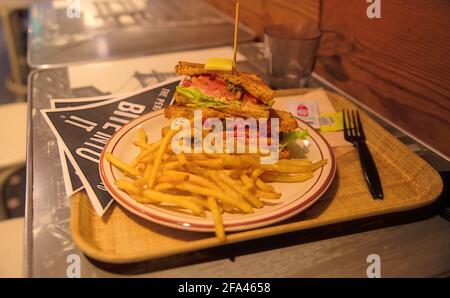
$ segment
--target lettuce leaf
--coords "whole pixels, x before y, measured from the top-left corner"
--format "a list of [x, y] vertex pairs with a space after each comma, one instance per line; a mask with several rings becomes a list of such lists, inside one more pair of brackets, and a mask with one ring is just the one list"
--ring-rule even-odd
[[291, 143], [296, 141], [297, 140], [303, 140], [309, 137], [309, 133], [307, 129], [303, 129], [305, 130], [296, 130], [285, 135], [283, 139], [280, 144], [280, 151], [282, 150]]
[[237, 108], [241, 106], [241, 103], [237, 101], [229, 101], [225, 99], [217, 98], [212, 97], [205, 94], [196, 88], [190, 87], [177, 86], [176, 91], [185, 97], [185, 99], [190, 102], [185, 105], [189, 107], [208, 108], [221, 108], [232, 107]]

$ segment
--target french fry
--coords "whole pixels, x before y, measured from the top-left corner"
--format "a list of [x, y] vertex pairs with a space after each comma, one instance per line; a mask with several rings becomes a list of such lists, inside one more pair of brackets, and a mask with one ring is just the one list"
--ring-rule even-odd
[[165, 163], [176, 161], [179, 162], [176, 156], [174, 155], [165, 154], [162, 161]]
[[161, 145], [162, 144], [162, 140], [161, 140], [149, 145], [148, 143], [149, 147], [143, 151], [139, 156], [138, 154], [138, 159], [143, 159], [147, 157], [149, 155], [156, 151]]
[[313, 172], [318, 169], [325, 166], [328, 162], [325, 158], [324, 160], [321, 160], [317, 162], [313, 163], [313, 168], [312, 170]]
[[183, 166], [179, 163], [179, 162], [177, 159], [176, 161], [168, 162], [163, 165], [163, 169], [166, 170], [172, 170], [177, 169]]
[[139, 141], [135, 141], [132, 143], [136, 146], [141, 148], [142, 149], [147, 149], [151, 147], [152, 145], [149, 144], [145, 142]]
[[219, 172], [231, 177], [239, 178], [242, 172], [242, 169], [229, 169], [221, 170], [222, 169], [216, 171]]
[[152, 167], [151, 170], [147, 184], [150, 190], [153, 186], [155, 182], [156, 178], [156, 174], [158, 171], [162, 161], [162, 158], [172, 138], [178, 131], [176, 130], [170, 130], [164, 137], [162, 142], [161, 145], [158, 150]]
[[219, 153], [203, 153], [203, 155], [204, 155], [209, 159], [221, 159], [223, 154]]
[[189, 154], [186, 154], [186, 157], [191, 160], [204, 160], [209, 159], [204, 154], [198, 153], [193, 153]]
[[141, 188], [136, 186], [131, 182], [123, 180], [119, 180], [115, 182], [118, 188], [124, 191], [129, 194], [138, 195], [141, 193]]
[[241, 195], [232, 188], [227, 184], [222, 181], [216, 175], [218, 174], [211, 174], [210, 176], [223, 192], [229, 196], [233, 197], [236, 200], [245, 201], [245, 200], [242, 195]]
[[251, 188], [252, 190], [255, 186], [255, 185], [252, 179], [251, 179], [244, 173], [240, 175], [240, 178], [245, 187], [250, 190]]
[[263, 207], [263, 203], [257, 198], [250, 193], [245, 187], [241, 186], [238, 182], [234, 180], [230, 177], [226, 175], [219, 173], [219, 176], [223, 181], [225, 183], [247, 200], [253, 207], [257, 208], [261, 208]]
[[213, 189], [219, 190], [219, 187], [215, 184], [206, 178], [193, 174], [189, 173], [189, 181], [193, 183], [197, 184], [201, 186], [206, 187]]
[[[141, 153], [146, 153], [144, 156], [140, 157], [139, 161], [145, 163], [153, 163], [157, 155], [159, 149], [161, 145], [160, 143], [159, 147], [155, 148], [149, 148], [147, 152], [143, 152]], [[166, 154], [165, 152], [163, 156]]]
[[142, 163], [138, 163], [136, 166], [136, 169], [141, 172], [144, 172], [146, 167], [146, 164]]
[[302, 182], [312, 178], [314, 171], [326, 165], [327, 160], [321, 160], [314, 163], [306, 159], [290, 160], [280, 160], [274, 164], [260, 164], [262, 153], [254, 154], [240, 154], [236, 155], [221, 153], [186, 153], [175, 154], [169, 145], [176, 132], [167, 127], [163, 131], [163, 138], [159, 141], [148, 145], [148, 137], [143, 129], [139, 129], [137, 139], [132, 143], [140, 148], [140, 152], [130, 164], [125, 163], [108, 152], [105, 156], [109, 162], [128, 176], [132, 180], [116, 180], [117, 187], [131, 196], [138, 202], [146, 204], [157, 204], [163, 206], [175, 206], [177, 210], [182, 211], [186, 210], [197, 216], [206, 217], [205, 209], [211, 212], [214, 223], [216, 237], [222, 241], [226, 239], [222, 216], [223, 212], [232, 213], [239, 212], [250, 213], [254, 212], [253, 208], [264, 208], [263, 199], [274, 200], [281, 198], [281, 193], [277, 193], [269, 182]]
[[234, 211], [234, 207], [231, 205], [225, 202], [221, 201], [220, 200], [220, 205], [223, 209], [224, 211], [228, 213], [232, 213]]
[[[268, 171], [274, 171], [279, 173], [288, 174], [293, 174], [313, 172], [319, 168], [324, 166], [326, 164], [326, 160], [322, 160], [313, 164], [309, 161], [302, 161], [298, 162], [295, 160], [281, 160], [274, 164], [269, 164], [261, 165], [261, 168]], [[305, 165], [301, 165], [302, 162]]]
[[262, 165], [261, 167], [266, 171], [270, 171], [277, 172], [281, 174], [292, 174], [305, 173], [312, 172], [314, 169], [313, 164], [306, 166], [284, 165], [278, 164], [274, 164], [272, 165]]
[[186, 163], [187, 165], [187, 159], [185, 154], [183, 153], [179, 153], [181, 154], [177, 154], [176, 157], [179, 163], [184, 166]]
[[265, 184], [260, 178], [257, 178], [255, 181], [256, 186], [261, 190], [263, 191], [270, 192], [275, 192], [274, 188], [270, 185]]
[[279, 159], [276, 164], [282, 165], [293, 166], [297, 166], [299, 167], [304, 166], [308, 166], [312, 164], [313, 163], [309, 160], [305, 159]]
[[141, 153], [135, 158], [131, 164], [131, 166], [135, 166], [136, 165], [140, 162], [145, 162], [145, 159], [149, 159], [147, 158], [151, 157], [152, 153], [158, 149], [161, 144], [161, 141], [158, 141], [148, 146], [148, 147], [141, 151]]
[[264, 170], [260, 168], [257, 168], [253, 170], [251, 174], [251, 179], [255, 180], [261, 175], [264, 173]]
[[151, 173], [152, 165], [148, 164], [147, 164], [142, 177], [143, 178], [135, 180], [133, 184], [136, 186], [142, 187], [142, 186], [146, 185]]
[[138, 141], [141, 142], [146, 143], [148, 142], [148, 138], [146, 133], [144, 129], [142, 128], [141, 127], [138, 131]]
[[165, 136], [170, 130], [171, 129], [170, 126], [166, 126], [162, 128], [161, 133], [162, 131], [162, 136], [165, 137]]
[[284, 165], [275, 164], [271, 165], [262, 165], [262, 169], [266, 171], [270, 171], [277, 172], [281, 174], [291, 174], [302, 173], [311, 172], [313, 168], [312, 165], [304, 166]]
[[199, 166], [198, 166], [193, 163], [190, 162], [186, 164], [185, 167], [186, 168], [188, 172], [201, 176], [204, 175], [205, 171], [206, 170]]
[[214, 197], [208, 197], [207, 200], [208, 209], [211, 211], [214, 222], [215, 228], [215, 233], [217, 237], [220, 241], [224, 241], [226, 240], [225, 231], [223, 224], [221, 213], [221, 212], [217, 203], [217, 202]]
[[174, 184], [167, 182], [163, 183], [161, 183], [154, 186], [154, 190], [159, 191], [164, 191], [169, 189], [173, 189], [177, 187]]
[[188, 174], [184, 173], [179, 173], [175, 174], [165, 174], [161, 176], [159, 176], [156, 180], [157, 183], [174, 182], [179, 182], [188, 180], [189, 176]]
[[[169, 161], [169, 158], [171, 158], [171, 155], [166, 153], [164, 153], [162, 157], [162, 161]], [[177, 160], [176, 159], [176, 158], [172, 160], [171, 161]]]
[[123, 162], [116, 157], [111, 153], [106, 153], [105, 157], [110, 163], [123, 172], [127, 174], [131, 175], [135, 177], [139, 177], [140, 176], [140, 172], [135, 168]]
[[145, 202], [147, 204], [160, 204], [160, 202], [155, 200], [152, 200], [141, 195], [134, 194], [130, 194], [130, 196], [138, 202]]
[[177, 184], [177, 188], [201, 195], [214, 197], [233, 206], [246, 213], [254, 213], [253, 208], [250, 204], [243, 200], [238, 200], [229, 196], [222, 192], [215, 189], [210, 189], [205, 187], [197, 186], [193, 184], [184, 182], [178, 185]]
[[275, 200], [280, 198], [281, 196], [281, 194], [279, 193], [267, 192], [259, 190], [256, 190], [255, 194], [257, 198], [266, 199]]
[[170, 203], [182, 207], [189, 210], [194, 214], [198, 216], [204, 217], [205, 215], [203, 208], [199, 205], [191, 201], [192, 196], [189, 197], [177, 195], [165, 194], [165, 193], [153, 190], [146, 190], [142, 193], [142, 197], [140, 203], [152, 203], [150, 202]]
[[221, 173], [234, 178], [239, 179], [243, 170], [244, 169], [227, 169], [229, 170], [216, 169], [215, 171], [219, 173]]
[[156, 155], [154, 152], [150, 154], [146, 156], [146, 157], [139, 160], [140, 162], [148, 164], [152, 164], [156, 156]]
[[252, 167], [259, 166], [260, 162], [259, 163], [259, 158], [255, 158], [254, 156], [248, 155], [238, 155], [236, 156], [227, 154], [223, 154], [222, 158], [223, 162], [223, 165], [227, 168], [237, 168], [242, 169]]
[[204, 208], [209, 209], [209, 207], [206, 200], [198, 196], [190, 196], [186, 198], [186, 199], [197, 204], [198, 205], [203, 207]]
[[194, 160], [194, 163], [199, 166], [206, 167], [204, 168], [221, 169], [223, 166], [223, 160], [219, 159], [210, 159], [206, 160]]
[[262, 180], [266, 182], [273, 182], [290, 183], [303, 182], [313, 178], [314, 174], [312, 172], [295, 174], [290, 175], [278, 174], [271, 172], [265, 172], [261, 177]]

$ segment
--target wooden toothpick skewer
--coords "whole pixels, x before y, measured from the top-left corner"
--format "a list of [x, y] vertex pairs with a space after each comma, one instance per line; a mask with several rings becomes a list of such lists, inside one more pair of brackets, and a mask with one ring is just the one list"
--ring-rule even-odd
[[236, 3], [236, 8], [235, 23], [234, 42], [234, 48], [233, 65], [233, 71], [236, 71], [237, 50], [238, 38], [239, 17], [239, 0], [237, 0]]

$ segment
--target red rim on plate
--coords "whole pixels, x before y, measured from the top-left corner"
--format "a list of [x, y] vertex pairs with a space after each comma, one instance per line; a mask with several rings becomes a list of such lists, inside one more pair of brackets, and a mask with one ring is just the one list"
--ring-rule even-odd
[[[165, 214], [162, 208], [158, 211], [136, 201], [116, 187], [114, 183], [117, 179], [114, 174], [113, 167], [104, 157], [105, 153], [114, 151], [126, 135], [147, 122], [160, 117], [162, 122], [167, 121], [164, 117], [163, 111], [158, 111], [144, 115], [122, 127], [120, 130], [115, 133], [106, 145], [101, 155], [100, 160], [99, 167], [101, 178], [106, 188], [113, 198], [121, 205], [129, 211], [136, 215], [159, 224], [179, 229], [206, 232], [214, 232], [214, 225], [212, 220], [208, 220], [204, 223], [198, 223], [199, 218], [192, 216], [192, 221], [187, 218], [182, 218], [178, 219]], [[306, 128], [310, 131], [310, 140], [315, 144], [322, 159], [325, 157], [329, 160], [326, 166], [321, 168], [319, 173], [314, 177], [315, 181], [302, 196], [290, 199], [286, 202], [277, 210], [270, 210], [269, 214], [262, 215], [257, 219], [245, 219], [245, 215], [242, 215], [242, 220], [229, 223], [224, 219], [224, 226], [227, 231], [238, 231], [256, 228], [268, 225], [284, 220], [297, 214], [306, 209], [320, 198], [330, 186], [335, 175], [336, 169], [335, 157], [331, 148], [327, 141], [310, 126], [302, 121], [298, 121], [300, 126]], [[264, 210], [266, 206], [261, 209], [255, 209], [255, 214], [260, 210]], [[307, 194], [314, 188], [316, 188], [312, 194]], [[299, 186], [303, 183], [290, 184]], [[321, 184], [318, 187], [319, 180]], [[322, 146], [318, 145], [322, 142]]]

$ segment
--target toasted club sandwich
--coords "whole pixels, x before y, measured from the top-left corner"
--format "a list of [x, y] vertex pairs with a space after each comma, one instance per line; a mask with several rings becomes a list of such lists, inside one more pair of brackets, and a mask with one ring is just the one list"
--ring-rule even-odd
[[290, 113], [276, 110], [271, 108], [275, 93], [258, 75], [241, 72], [213, 71], [207, 70], [204, 64], [185, 62], [179, 62], [175, 69], [178, 75], [183, 75], [189, 77], [176, 89], [174, 105], [165, 108], [165, 115], [167, 119], [181, 118], [193, 119], [194, 111], [200, 109], [202, 110], [203, 119], [212, 118], [226, 119], [231, 118], [275, 118], [279, 118], [280, 146], [280, 158], [289, 158], [289, 152], [287, 148], [287, 143], [307, 136], [307, 131], [298, 131], [298, 123]]
[[257, 76], [252, 74], [237, 72], [207, 71], [204, 64], [200, 64], [185, 62], [180, 62], [176, 67], [176, 74], [188, 76], [191, 78], [184, 81], [182, 85], [178, 87], [175, 96], [176, 104], [191, 108], [200, 109], [212, 109], [231, 116], [238, 117], [253, 117], [256, 119], [269, 117], [269, 109], [273, 102], [274, 95], [274, 91], [270, 88]]

